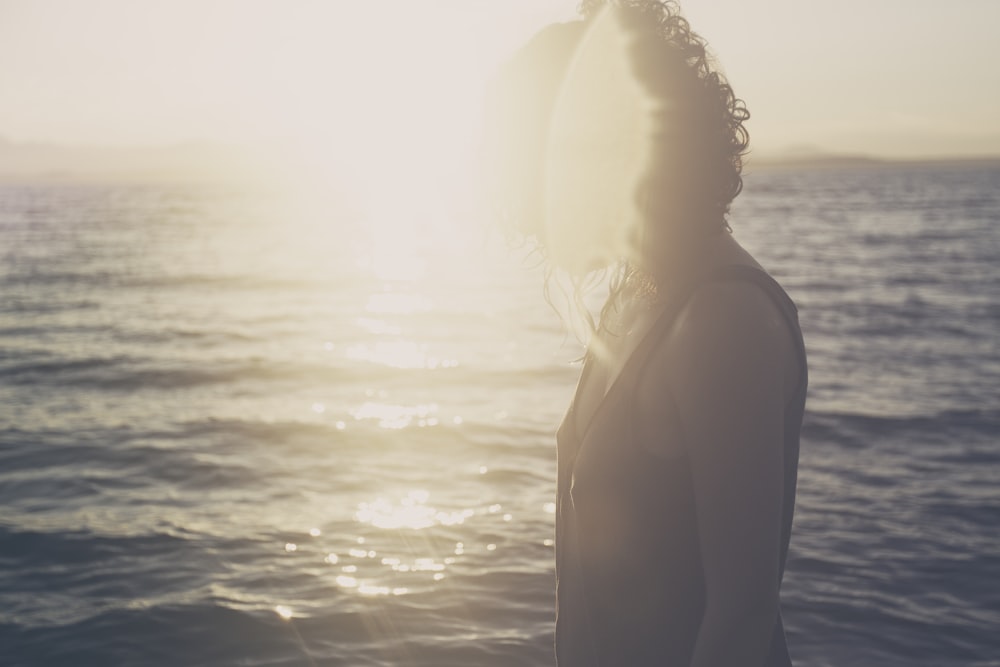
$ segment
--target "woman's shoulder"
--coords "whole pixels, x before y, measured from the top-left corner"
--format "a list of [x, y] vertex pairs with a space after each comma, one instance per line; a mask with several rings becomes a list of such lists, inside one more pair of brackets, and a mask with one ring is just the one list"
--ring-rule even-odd
[[693, 346], [692, 352], [711, 349], [712, 344], [738, 348], [752, 347], [769, 342], [787, 332], [784, 314], [776, 294], [779, 289], [762, 269], [749, 265], [732, 265], [694, 286], [686, 298], [665, 341], [671, 344]]
[[687, 295], [669, 328], [660, 334], [643, 366], [636, 393], [639, 415], [655, 416], [670, 412], [681, 422], [705, 423], [740, 411], [752, 402], [758, 405], [762, 399], [780, 407], [798, 379], [796, 346], [788, 320], [774, 292], [765, 281], [739, 279], [741, 273], [762, 269], [744, 264], [742, 269], [732, 272], [733, 278], [702, 281]]
[[795, 346], [791, 329], [775, 288], [769, 288], [769, 281], [747, 280], [739, 274], [754, 275], [760, 268], [741, 265], [744, 270], [734, 272], [731, 277], [706, 281], [694, 289], [679, 312], [673, 325], [659, 347], [669, 359], [672, 371], [667, 379], [682, 386], [704, 386], [707, 391], [717, 391], [716, 384], [732, 387], [734, 383], [745, 382], [758, 387], [768, 371], [785, 369], [794, 359]]

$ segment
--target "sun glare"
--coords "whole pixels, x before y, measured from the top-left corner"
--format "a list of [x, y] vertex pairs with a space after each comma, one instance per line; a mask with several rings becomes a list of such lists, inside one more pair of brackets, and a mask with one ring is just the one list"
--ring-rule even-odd
[[433, 237], [447, 238], [458, 223], [458, 213], [468, 202], [471, 189], [470, 171], [478, 139], [483, 89], [499, 47], [471, 43], [467, 24], [474, 14], [458, 3], [442, 3], [426, 6], [411, 4], [328, 3], [321, 21], [333, 35], [311, 26], [296, 26], [297, 38], [287, 51], [261, 53], [254, 69], [262, 73], [263, 87], [272, 89], [254, 100], [253, 112], [260, 120], [260, 138], [274, 146], [297, 180], [322, 191], [334, 188], [348, 200], [370, 235], [372, 251], [362, 258], [379, 278], [389, 281], [416, 281], [424, 276], [428, 258], [414, 250], [436, 245]]
[[653, 117], [658, 105], [638, 81], [629, 58], [631, 38], [612, 12], [606, 10], [594, 20], [576, 51], [552, 115], [547, 151], [545, 189], [547, 245], [552, 261], [576, 274], [607, 265], [629, 253], [641, 219], [634, 194], [650, 159]]

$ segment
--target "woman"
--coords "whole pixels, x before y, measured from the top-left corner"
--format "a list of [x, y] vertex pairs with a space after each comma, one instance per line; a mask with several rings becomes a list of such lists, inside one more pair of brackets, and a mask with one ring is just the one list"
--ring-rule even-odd
[[583, 20], [546, 27], [505, 66], [491, 97], [491, 130], [498, 212], [523, 235], [535, 237], [554, 268], [571, 278], [577, 302], [594, 269], [612, 267], [611, 291], [589, 342], [585, 366], [575, 396], [558, 434], [557, 573], [556, 654], [561, 667], [659, 665], [701, 667], [790, 665], [779, 608], [779, 590], [790, 536], [801, 425], [807, 380], [805, 353], [793, 303], [730, 234], [727, 213], [741, 186], [741, 159], [747, 148], [746, 110], [706, 56], [704, 44], [670, 3], [639, 1], [613, 3], [583, 2]]

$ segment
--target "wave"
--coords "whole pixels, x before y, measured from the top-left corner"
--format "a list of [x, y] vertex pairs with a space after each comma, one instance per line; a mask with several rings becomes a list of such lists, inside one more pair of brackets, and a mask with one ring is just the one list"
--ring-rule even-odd
[[157, 606], [146, 609], [112, 609], [75, 622], [44, 627], [25, 628], [15, 624], [0, 625], [0, 641], [5, 647], [5, 663], [11, 665], [45, 665], [49, 667], [85, 665], [145, 665], [150, 666], [246, 664], [247, 660], [256, 665], [302, 665], [305, 659], [296, 635], [273, 614], [251, 613], [209, 604]]
[[301, 367], [265, 363], [256, 359], [200, 361], [162, 361], [125, 355], [12, 363], [0, 369], [6, 383], [16, 385], [59, 386], [85, 387], [113, 391], [134, 391], [144, 389], [178, 389], [225, 383], [274, 380], [297, 377], [302, 371]]
[[[36, 298], [26, 298], [21, 296], [4, 294], [4, 298], [0, 303], [0, 314], [9, 313], [20, 315], [47, 314], [55, 313], [62, 314], [68, 311], [81, 310], [99, 310], [105, 305], [95, 299], [81, 299], [77, 300], [67, 299], [65, 297], [41, 300]], [[3, 284], [0, 282], [0, 291], [3, 291]]]
[[16, 265], [7, 268], [4, 275], [0, 276], [0, 287], [27, 287], [34, 291], [44, 287], [60, 287], [69, 285], [76, 289], [81, 288], [118, 290], [122, 289], [155, 290], [205, 288], [258, 291], [291, 291], [296, 292], [321, 286], [329, 288], [328, 282], [304, 279], [286, 279], [255, 274], [236, 274], [232, 275], [201, 273], [166, 275], [139, 275], [110, 270], [98, 270], [93, 268], [77, 271], [36, 270], [32, 265], [18, 271]]
[[850, 436], [862, 436], [866, 438], [894, 436], [909, 433], [932, 433], [947, 435], [960, 433], [987, 436], [995, 436], [1000, 430], [1000, 409], [944, 410], [933, 414], [923, 415], [885, 416], [857, 413], [815, 411], [807, 409], [803, 425], [803, 436], [808, 439], [843, 441], [848, 435], [846, 444], [865, 444]]
[[251, 664], [272, 667], [312, 665], [349, 665], [433, 667], [479, 667], [540, 666], [552, 664], [551, 629], [548, 622], [504, 632], [503, 627], [524, 625], [524, 618], [497, 619], [491, 606], [465, 600], [449, 608], [436, 599], [422, 604], [406, 596], [386, 601], [373, 599], [353, 610], [330, 608], [304, 618], [283, 619], [272, 609], [238, 609], [213, 601], [113, 608], [70, 623], [28, 628], [12, 622], [0, 626], [0, 641], [5, 647], [5, 665], [49, 665], [111, 664], [155, 666], [218, 666]]
[[[24, 360], [22, 353], [14, 357], [0, 360], [10, 362], [0, 367], [0, 376], [6, 384], [49, 387], [56, 386], [82, 387], [112, 391], [135, 391], [145, 389], [180, 389], [219, 384], [279, 381], [308, 382], [335, 386], [345, 383], [377, 384], [397, 381], [401, 378], [423, 377], [448, 378], [451, 384], [469, 386], [508, 386], [512, 384], [526, 384], [562, 376], [566, 372], [564, 366], [556, 364], [533, 368], [474, 368], [467, 366], [430, 369], [425, 368], [401, 369], [375, 363], [357, 363], [349, 365], [327, 365], [294, 363], [283, 360], [273, 361], [258, 357], [175, 360], [170, 361], [121, 354], [107, 357], [53, 358], [48, 353], [39, 359]], [[239, 339], [242, 334], [231, 334]]]
[[[85, 529], [55, 532], [42, 532], [27, 530], [18, 530], [0, 524], [0, 561], [8, 568], [14, 567], [21, 568], [21, 579], [29, 572], [44, 572], [56, 576], [64, 573], [49, 569], [63, 566], [104, 565], [110, 560], [120, 555], [126, 555], [130, 558], [154, 557], [159, 559], [181, 551], [186, 539], [175, 535], [160, 533], [115, 536], [98, 533]], [[4, 577], [5, 588], [12, 583]]]

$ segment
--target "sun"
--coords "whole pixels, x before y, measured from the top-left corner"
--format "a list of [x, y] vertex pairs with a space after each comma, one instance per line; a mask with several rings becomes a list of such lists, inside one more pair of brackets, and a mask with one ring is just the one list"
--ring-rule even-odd
[[360, 263], [387, 281], [415, 281], [425, 277], [429, 263], [440, 271], [465, 254], [458, 245], [481, 242], [481, 234], [467, 232], [484, 226], [475, 201], [478, 155], [485, 88], [503, 48], [477, 43], [469, 25], [471, 14], [453, 3], [438, 3], [418, 8], [402, 2], [376, 12], [370, 3], [330, 3], [325, 23], [336, 26], [336, 39], [320, 39], [307, 30], [302, 39], [309, 43], [285, 53], [263, 55], [256, 67], [268, 73], [268, 84], [281, 94], [259, 96], [254, 112], [260, 116], [261, 135], [277, 147], [296, 183], [305, 184], [314, 192], [332, 192], [347, 199], [365, 235]]

